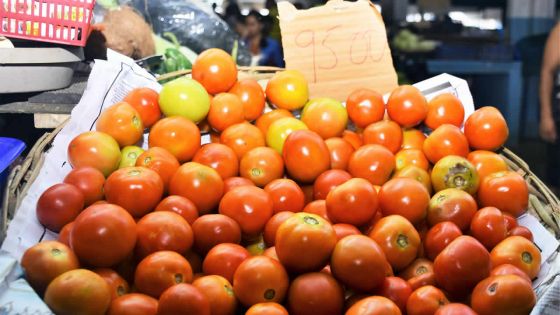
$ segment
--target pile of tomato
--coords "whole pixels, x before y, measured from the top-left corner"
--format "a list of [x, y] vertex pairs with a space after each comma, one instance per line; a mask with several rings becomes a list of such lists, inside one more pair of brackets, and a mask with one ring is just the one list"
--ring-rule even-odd
[[[180, 78], [165, 84], [159, 93], [146, 88], [134, 89], [125, 99], [101, 112], [94, 130], [77, 135], [68, 146], [68, 157], [73, 169], [62, 182], [47, 189], [37, 201], [38, 222], [60, 235], [57, 241], [44, 241], [28, 249], [21, 260], [29, 282], [56, 314], [259, 314], [367, 315], [382, 314], [434, 315], [465, 314], [528, 314], [537, 302], [531, 282], [539, 273], [541, 257], [528, 229], [517, 224], [517, 219], [528, 207], [528, 184], [496, 153], [508, 138], [508, 127], [497, 108], [483, 106], [466, 119], [461, 101], [451, 94], [441, 94], [428, 102], [415, 86], [399, 86], [386, 101], [375, 91], [360, 88], [349, 95], [345, 105], [331, 98], [309, 99], [307, 82], [298, 71], [277, 72], [264, 89], [253, 79], [239, 79], [236, 66], [228, 54], [215, 48], [202, 53], [193, 65], [192, 78]], [[201, 145], [201, 135], [210, 134], [210, 143]], [[147, 133], [146, 151], [138, 145]]]

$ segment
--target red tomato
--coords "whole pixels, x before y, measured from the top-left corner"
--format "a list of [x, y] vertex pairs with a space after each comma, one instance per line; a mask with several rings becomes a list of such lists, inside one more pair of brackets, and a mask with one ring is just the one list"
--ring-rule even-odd
[[142, 139], [144, 127], [139, 113], [129, 104], [125, 102], [119, 102], [105, 109], [98, 118], [96, 122], [96, 130], [107, 134], [114, 138], [118, 143], [122, 147], [135, 144]]
[[245, 314], [246, 315], [289, 315], [289, 314], [285, 308], [280, 304], [272, 302], [266, 302], [264, 303], [259, 303], [255, 304], [249, 308]]
[[157, 315], [189, 315], [193, 314], [202, 315], [211, 315], [211, 307], [207, 297], [197, 288], [195, 286], [185, 283], [181, 283], [172, 286], [165, 290], [161, 295], [159, 301]]
[[169, 193], [173, 195], [180, 195], [192, 201], [198, 210], [199, 214], [205, 214], [213, 210], [218, 204], [223, 194], [223, 181], [219, 174], [214, 169], [196, 162], [189, 162], [180, 166], [171, 179], [169, 187]]
[[474, 238], [470, 236], [463, 235], [456, 238], [437, 256], [434, 262], [434, 270], [436, 281], [441, 288], [454, 295], [460, 296], [469, 293], [477, 283], [488, 276], [491, 268], [490, 255], [484, 246]]
[[132, 106], [139, 114], [142, 121], [144, 127], [149, 128], [156, 122], [160, 119], [162, 114], [159, 105], [159, 94], [155, 91], [149, 88], [144, 87], [142, 88], [136, 88], [129, 92], [123, 100]]
[[57, 240], [61, 243], [66, 244], [64, 245], [70, 246], [70, 234], [74, 224], [74, 221], [72, 221], [64, 226], [60, 231]]
[[326, 205], [328, 217], [335, 223], [346, 223], [358, 226], [368, 223], [373, 217], [377, 211], [378, 201], [378, 197], [374, 187], [366, 180], [359, 178], [352, 178], [334, 188], [327, 196], [326, 201]]
[[393, 178], [409, 178], [417, 181], [421, 183], [431, 195], [432, 191], [432, 185], [430, 175], [427, 171], [417, 166], [413, 165], [409, 165], [398, 171], [393, 175]]
[[518, 217], [526, 211], [528, 206], [528, 187], [523, 177], [516, 172], [512, 171], [505, 171], [487, 175], [481, 182], [478, 191], [478, 198], [480, 206], [484, 207], [491, 206], [495, 207], [516, 217]]
[[441, 290], [431, 285], [426, 285], [428, 286], [423, 286], [413, 291], [409, 298], [407, 302], [407, 315], [433, 315], [438, 309], [447, 304], [449, 304], [449, 301]]
[[194, 203], [188, 199], [181, 196], [173, 195], [165, 198], [159, 202], [154, 211], [169, 211], [174, 212], [178, 214], [190, 224], [192, 225], [198, 217], [198, 211]]
[[464, 131], [465, 135], [468, 140], [470, 147], [480, 150], [488, 150], [492, 151], [497, 149], [505, 143], [509, 134], [509, 130], [506, 121], [498, 109], [490, 106], [486, 106], [478, 109], [473, 113], [469, 117], [466, 121], [464, 127]]
[[464, 118], [464, 108], [460, 100], [454, 95], [450, 93], [443, 93], [433, 98], [428, 104], [428, 112], [424, 123], [433, 130], [444, 124], [451, 124], [459, 127], [463, 124]]
[[314, 272], [301, 275], [294, 279], [291, 284], [288, 293], [287, 302], [290, 314], [295, 315], [324, 315], [341, 314], [344, 306], [344, 292], [340, 284], [330, 275], [318, 272]]
[[281, 211], [273, 215], [268, 221], [265, 226], [263, 237], [265, 244], [270, 247], [275, 245], [277, 231], [280, 225], [290, 218], [296, 213], [288, 211]]
[[423, 185], [417, 181], [409, 178], [393, 178], [382, 186], [379, 192], [379, 206], [383, 215], [400, 215], [402, 216], [414, 224], [418, 224], [426, 217], [428, 207], [430, 200], [430, 195]]
[[107, 268], [98, 268], [93, 270], [92, 270], [100, 276], [106, 281], [110, 288], [111, 292], [111, 299], [113, 300], [130, 292], [130, 287], [126, 280], [121, 277], [118, 273], [111, 269]]
[[401, 278], [397, 277], [386, 277], [381, 287], [376, 290], [376, 294], [387, 298], [394, 302], [398, 307], [402, 313], [406, 313], [406, 307], [407, 301], [412, 292], [411, 286], [408, 282]]
[[243, 123], [236, 124], [229, 127], [221, 133], [220, 140], [221, 143], [231, 148], [236, 154], [239, 160], [241, 159], [245, 153], [257, 147], [265, 146], [265, 138], [263, 133], [258, 128], [251, 124], [245, 122]]
[[423, 151], [430, 162], [435, 163], [444, 157], [450, 155], [454, 155], [464, 157], [466, 158], [469, 152], [469, 147], [467, 139], [458, 127], [448, 124], [443, 124], [433, 131], [426, 139], [423, 144]]
[[139, 293], [131, 293], [123, 295], [117, 298], [112, 301], [108, 311], [106, 315], [156, 315], [158, 305], [158, 301], [150, 296]]
[[153, 170], [143, 167], [127, 167], [118, 170], [112, 173], [107, 180], [104, 186], [105, 193], [107, 201], [125, 208], [134, 217], [139, 218], [154, 209], [161, 199], [164, 189], [164, 185], [160, 176]]
[[400, 126], [396, 122], [388, 120], [383, 120], [378, 122], [370, 124], [364, 129], [363, 134], [363, 140], [364, 144], [377, 144], [382, 145], [389, 149], [393, 154], [397, 152], [401, 148], [402, 140], [402, 131]]
[[330, 153], [323, 139], [315, 132], [307, 130], [296, 130], [289, 135], [284, 143], [283, 156], [286, 168], [291, 177], [296, 180], [302, 182], [312, 182], [323, 172], [330, 168]]
[[501, 211], [494, 207], [484, 207], [486, 208], [479, 209], [474, 216], [471, 222], [470, 229], [470, 234], [482, 243], [488, 250], [490, 250], [501, 241], [507, 237], [507, 230], [506, 223]]
[[341, 184], [342, 184], [351, 179], [352, 177], [349, 173], [343, 170], [335, 169], [331, 169], [333, 170], [328, 170], [322, 173], [317, 178], [314, 183], [314, 200], [326, 199], [328, 193]]
[[338, 241], [332, 254], [330, 266], [333, 276], [343, 284], [352, 289], [360, 291], [370, 291], [380, 286], [384, 280], [387, 261], [381, 247], [375, 241], [368, 237], [363, 235], [350, 235]]
[[191, 283], [193, 275], [191, 266], [188, 261], [178, 253], [170, 251], [159, 251], [149, 255], [140, 261], [137, 267], [134, 278], [134, 282], [136, 289], [140, 292], [151, 296], [155, 298], [159, 298], [165, 290], [177, 284], [184, 283]]
[[105, 182], [105, 178], [102, 172], [92, 167], [80, 167], [74, 169], [68, 173], [64, 179], [64, 183], [73, 185], [81, 191], [84, 197], [84, 205], [88, 206], [95, 202], [103, 199], [104, 195], [103, 186]]
[[467, 158], [475, 167], [481, 181], [485, 177], [490, 174], [503, 171], [507, 171], [508, 167], [504, 159], [499, 155], [493, 152], [489, 151], [481, 150], [476, 150], [478, 151], [473, 151], [468, 154]]
[[140, 257], [144, 257], [154, 252], [163, 250], [174, 251], [181, 254], [189, 250], [193, 243], [193, 232], [189, 223], [178, 214], [167, 211], [158, 211], [146, 215], [139, 220], [137, 224], [137, 235], [136, 252]]
[[263, 115], [256, 120], [255, 124], [262, 133], [264, 135], [268, 134], [267, 133], [268, 129], [273, 122], [282, 118], [293, 117], [293, 115], [290, 111], [283, 109], [275, 109], [273, 110], [268, 112], [263, 114]]
[[84, 207], [84, 196], [81, 190], [70, 184], [60, 183], [50, 187], [42, 193], [37, 202], [36, 210], [37, 218], [40, 223], [51, 231], [58, 232], [67, 224], [73, 221], [77, 217]]
[[171, 178], [176, 171], [180, 165], [177, 159], [170, 152], [165, 149], [157, 147], [152, 147], [145, 151], [137, 158], [136, 162], [136, 166], [142, 166], [150, 169], [154, 171], [160, 175], [164, 185], [166, 191], [168, 190], [169, 182]]
[[224, 194], [235, 188], [242, 186], [255, 186], [255, 184], [249, 179], [242, 177], [231, 177], [229, 178], [224, 180]]
[[237, 80], [237, 70], [236, 63], [228, 53], [220, 49], [214, 48], [210, 48], [199, 54], [192, 67], [192, 78], [202, 84], [209, 94], [215, 94], [228, 91], [233, 86]]
[[136, 224], [130, 214], [124, 209], [119, 206], [111, 204], [101, 204], [91, 206], [82, 211], [75, 220], [70, 236], [71, 247], [81, 261], [86, 264], [97, 267], [110, 267], [124, 260], [132, 251], [136, 242]]
[[451, 303], [445, 305], [441, 307], [436, 311], [434, 315], [478, 315], [477, 313], [473, 311], [470, 307], [464, 304], [456, 303]]
[[470, 227], [470, 223], [478, 208], [477, 204], [473, 197], [468, 193], [460, 189], [454, 188], [449, 188], [437, 192], [431, 199], [429, 205], [427, 217], [428, 223], [432, 226], [438, 223], [446, 221], [450, 221], [457, 225], [462, 231], [466, 231]]
[[224, 215], [218, 214], [207, 214], [200, 217], [193, 223], [192, 227], [194, 235], [194, 243], [195, 247], [199, 253], [205, 254], [214, 246], [221, 243], [233, 243], [238, 244], [241, 240], [241, 230], [236, 221]]
[[532, 233], [527, 227], [523, 226], [517, 226], [508, 231], [507, 236], [521, 236], [531, 241], [533, 241], [533, 235]]
[[208, 276], [204, 276], [197, 279], [192, 283], [194, 287], [198, 288], [207, 298], [210, 304], [211, 315], [234, 315], [237, 305], [237, 301], [234, 295], [233, 288], [228, 280], [218, 275], [210, 275]]
[[332, 226], [335, 232], [338, 241], [345, 237], [349, 235], [358, 235], [362, 234], [359, 229], [352, 225], [343, 223], [337, 223]]
[[229, 92], [238, 96], [242, 102], [244, 115], [244, 119], [248, 121], [252, 121], [257, 119], [262, 115], [265, 105], [265, 95], [263, 90], [256, 80], [249, 78], [248, 78], [237, 81], [229, 91]]
[[217, 131], [221, 132], [230, 126], [244, 121], [244, 114], [243, 105], [240, 99], [237, 95], [229, 93], [221, 93], [216, 95], [211, 102], [209, 111], [207, 116], [207, 120], [211, 127]]
[[374, 185], [382, 185], [388, 180], [395, 167], [395, 159], [390, 150], [380, 145], [371, 144], [369, 145], [365, 145], [356, 150], [351, 156], [349, 161], [348, 168], [349, 173], [353, 176], [363, 178], [367, 180]]
[[102, 172], [104, 176], [107, 176], [118, 168], [121, 158], [121, 154], [119, 144], [110, 136], [108, 134], [96, 131], [88, 131], [77, 136], [69, 143], [67, 153], [70, 164], [74, 168], [86, 167], [87, 166], [95, 168]]
[[324, 200], [314, 200], [316, 201], [309, 202], [304, 208], [302, 212], [308, 213], [315, 214], [321, 217], [329, 222], [331, 222], [330, 218], [328, 217], [327, 212], [326, 201]]
[[419, 167], [427, 171], [430, 165], [429, 161], [427, 159], [422, 150], [416, 149], [402, 149], [395, 154], [396, 170], [399, 171], [411, 165]]
[[348, 121], [348, 115], [345, 107], [338, 100], [324, 97], [312, 99], [306, 104], [301, 113], [301, 120], [307, 125], [309, 129], [317, 133], [324, 139], [341, 136], [344, 130], [346, 129]]
[[458, 226], [452, 222], [448, 221], [444, 221], [436, 224], [429, 230], [424, 239], [424, 251], [426, 255], [430, 260], [434, 260], [444, 248], [456, 238], [462, 235], [462, 233]]
[[511, 264], [522, 270], [528, 275], [530, 279], [534, 279], [539, 273], [541, 265], [541, 253], [534, 243], [521, 236], [509, 236], [493, 248], [490, 254], [492, 266], [496, 267], [503, 264]]
[[273, 213], [273, 202], [268, 193], [261, 188], [250, 186], [242, 186], [230, 191], [224, 195], [220, 202], [219, 208], [220, 214], [227, 215], [236, 221], [239, 225], [243, 234], [250, 236], [258, 234], [264, 230], [264, 226]]
[[264, 189], [269, 195], [273, 202], [273, 212], [276, 213], [283, 211], [299, 212], [303, 210], [305, 202], [305, 196], [300, 186], [292, 180], [284, 178], [280, 178], [272, 181], [265, 186]]
[[275, 73], [273, 77], [268, 82], [266, 88], [266, 96], [270, 103], [279, 108], [289, 110], [299, 109], [305, 105], [309, 97], [308, 84], [303, 74], [296, 70], [286, 70]]
[[372, 90], [364, 88], [360, 88], [353, 91], [348, 97], [346, 101], [346, 107], [349, 117], [358, 128], [364, 128], [372, 123], [382, 120], [385, 113], [385, 104], [382, 95]]
[[426, 118], [428, 111], [428, 105], [426, 100], [420, 91], [415, 87], [408, 85], [402, 85], [393, 90], [387, 102], [387, 112], [391, 120], [396, 122], [403, 127], [412, 127], [418, 125]]
[[267, 302], [282, 302], [288, 290], [289, 283], [288, 274], [282, 265], [277, 261], [271, 258], [264, 256], [255, 256], [247, 259], [241, 263], [235, 272], [234, 276], [233, 285], [234, 291], [236, 296], [241, 303], [246, 306], [251, 306], [258, 303]]
[[347, 310], [346, 315], [400, 315], [401, 312], [398, 306], [391, 300], [381, 296], [371, 296], [362, 299], [358, 301]]
[[490, 276], [509, 275], [516, 275], [521, 277], [530, 283], [531, 283], [531, 279], [529, 277], [524, 271], [517, 267], [513, 265], [509, 264], [502, 264], [493, 268], [490, 273]]
[[419, 258], [414, 261], [405, 269], [398, 275], [408, 281], [412, 288], [413, 291], [420, 287], [426, 285], [435, 285], [435, 277], [433, 271], [433, 263], [425, 258]]
[[521, 277], [514, 275], [502, 275], [498, 276], [492, 276], [485, 279], [478, 284], [474, 289], [472, 294], [471, 303], [473, 309], [479, 315], [502, 314], [509, 314], [514, 315], [529, 314], [536, 303], [536, 296], [531, 284]]
[[401, 149], [414, 149], [423, 150], [423, 144], [426, 138], [426, 137], [423, 132], [417, 129], [403, 129], [403, 133]]
[[350, 157], [354, 150], [353, 146], [347, 141], [342, 138], [338, 137], [334, 137], [325, 140], [325, 144], [326, 144], [330, 154], [330, 159], [331, 163], [330, 165], [331, 169], [337, 169], [346, 170], [347, 168]]
[[213, 247], [208, 253], [204, 259], [202, 268], [205, 275], [219, 275], [227, 279], [230, 283], [233, 282], [235, 272], [241, 263], [251, 256], [249, 252], [243, 247], [239, 245], [230, 243], [222, 243]]
[[240, 176], [250, 179], [256, 186], [263, 187], [274, 180], [282, 178], [284, 174], [284, 162], [281, 155], [273, 149], [268, 147], [257, 147], [244, 154], [240, 161], [239, 172], [240, 170]]
[[375, 225], [369, 235], [382, 249], [388, 261], [394, 270], [402, 270], [416, 259], [420, 245], [420, 236], [412, 224], [402, 216], [396, 215], [390, 215], [379, 220]]
[[506, 225], [508, 232], [512, 229], [518, 226], [517, 219], [510, 214], [508, 213], [503, 213], [504, 219], [506, 221]]
[[343, 132], [342, 139], [346, 141], [351, 144], [354, 149], [355, 150], [356, 150], [363, 145], [363, 141], [361, 133], [360, 134], [353, 131], [347, 129]]
[[161, 147], [165, 149], [175, 156], [180, 163], [186, 162], [192, 159], [195, 154], [200, 147], [200, 130], [193, 122], [188, 119], [181, 116], [170, 117], [164, 118], [155, 123], [151, 129], [148, 140], [149, 147]]
[[216, 170], [223, 180], [228, 179], [226, 178], [237, 176], [239, 171], [239, 161], [234, 151], [226, 145], [217, 143], [210, 143], [201, 147], [194, 156], [192, 161], [208, 166]]

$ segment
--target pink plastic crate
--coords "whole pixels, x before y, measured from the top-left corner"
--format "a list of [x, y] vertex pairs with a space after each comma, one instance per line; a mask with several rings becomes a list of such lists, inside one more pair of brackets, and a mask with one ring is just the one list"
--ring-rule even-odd
[[0, 35], [31, 40], [79, 46], [85, 46], [90, 26], [95, 0], [0, 0]]

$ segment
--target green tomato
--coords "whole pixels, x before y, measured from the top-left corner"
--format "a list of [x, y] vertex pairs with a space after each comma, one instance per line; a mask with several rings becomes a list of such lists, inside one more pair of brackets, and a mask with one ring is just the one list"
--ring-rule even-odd
[[291, 117], [285, 117], [277, 120], [272, 123], [269, 128], [266, 135], [266, 141], [267, 145], [275, 150], [282, 155], [284, 143], [289, 134], [297, 130], [307, 130], [308, 128], [303, 122], [295, 118]]
[[197, 123], [204, 119], [208, 113], [210, 106], [210, 99], [208, 94], [202, 85], [193, 79], [183, 77], [169, 82], [164, 85], [159, 95], [159, 103], [161, 110], [165, 116], [182, 116], [196, 123]]
[[145, 151], [140, 147], [136, 146], [125, 146], [121, 151], [121, 160], [119, 165], [119, 169], [122, 168], [128, 167], [135, 166], [137, 158]]

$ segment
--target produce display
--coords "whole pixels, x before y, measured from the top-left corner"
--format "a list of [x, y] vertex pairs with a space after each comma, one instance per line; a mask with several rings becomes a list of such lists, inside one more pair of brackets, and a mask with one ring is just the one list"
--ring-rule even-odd
[[[494, 107], [482, 107], [467, 118], [461, 102], [452, 94], [443, 94], [428, 101], [414, 86], [399, 86], [386, 100], [373, 90], [359, 89], [349, 95], [345, 105], [329, 97], [309, 99], [307, 81], [298, 71], [288, 70], [276, 73], [263, 89], [254, 79], [238, 79], [237, 67], [229, 54], [217, 48], [201, 53], [192, 66], [192, 78], [182, 77], [166, 83], [160, 93], [140, 87], [100, 114], [94, 130], [77, 135], [68, 145], [68, 157], [73, 169], [64, 180], [43, 192], [35, 209], [40, 224], [60, 235], [56, 241], [43, 241], [26, 250], [21, 262], [29, 283], [56, 314], [135, 314], [362, 315], [387, 314], [429, 315], [462, 314], [529, 314], [537, 299], [531, 283], [541, 268], [541, 255], [530, 230], [517, 224], [517, 218], [527, 210], [529, 189], [522, 176], [510, 170], [498, 152], [509, 136], [505, 118]], [[210, 133], [211, 143], [201, 145], [201, 134]]]

